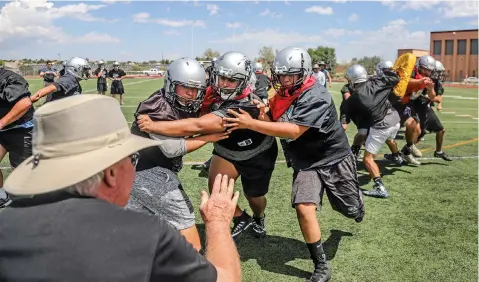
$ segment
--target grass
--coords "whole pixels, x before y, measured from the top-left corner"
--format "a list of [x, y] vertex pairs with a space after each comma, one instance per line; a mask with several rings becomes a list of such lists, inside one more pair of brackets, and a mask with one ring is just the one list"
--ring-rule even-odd
[[[390, 199], [365, 198], [366, 216], [364, 221], [358, 224], [333, 211], [325, 196], [323, 209], [318, 214], [327, 255], [333, 267], [333, 281], [477, 281], [477, 261], [478, 239], [477, 234], [477, 210], [478, 158], [457, 159], [450, 163], [436, 159], [422, 160], [423, 165], [419, 167], [404, 166], [398, 167], [378, 157], [384, 180], [390, 194]], [[237, 245], [241, 256], [244, 281], [302, 281], [313, 268], [298, 225], [295, 213], [290, 204], [292, 172], [284, 163], [278, 163], [271, 182], [266, 213], [268, 236], [261, 241], [246, 233]], [[447, 131], [444, 146], [446, 152], [453, 157], [467, 157], [478, 156], [478, 119], [477, 89], [446, 88], [443, 111], [438, 114]], [[142, 79], [125, 80], [126, 98], [122, 110], [130, 123], [138, 103], [162, 86], [162, 80]], [[199, 192], [207, 187], [207, 175], [191, 166], [187, 166], [181, 171], [180, 177], [196, 209], [199, 205]], [[425, 158], [432, 158], [435, 147], [435, 136], [429, 133], [417, 147], [423, 150]], [[191, 162], [204, 162], [211, 156], [212, 145], [201, 149], [186, 156], [185, 160]], [[358, 176], [362, 188], [370, 189], [372, 185], [362, 163], [358, 167]], [[95, 80], [82, 82], [84, 92], [96, 93]], [[339, 91], [342, 85], [337, 84], [330, 90], [338, 107], [341, 100]], [[30, 79], [30, 88], [33, 93], [41, 87], [41, 79]], [[353, 123], [346, 131], [350, 141], [357, 131]], [[401, 134], [397, 140], [401, 147], [405, 142]], [[241, 207], [248, 207], [242, 196], [240, 202]], [[385, 145], [379, 153], [388, 153]], [[1, 166], [9, 166], [6, 157]], [[197, 213], [198, 225], [202, 228], [200, 217]], [[283, 161], [284, 155], [280, 152], [278, 159]], [[242, 191], [238, 182], [236, 187]]]

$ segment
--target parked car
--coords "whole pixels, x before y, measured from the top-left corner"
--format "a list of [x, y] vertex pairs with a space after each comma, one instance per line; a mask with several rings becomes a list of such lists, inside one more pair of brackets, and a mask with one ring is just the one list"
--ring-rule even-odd
[[463, 83], [470, 84], [478, 84], [479, 79], [476, 77], [469, 77], [465, 79], [464, 79]]
[[153, 75], [158, 75], [163, 76], [164, 72], [165, 71], [162, 71], [156, 68], [150, 68], [152, 69], [143, 71], [143, 74], [148, 76]]

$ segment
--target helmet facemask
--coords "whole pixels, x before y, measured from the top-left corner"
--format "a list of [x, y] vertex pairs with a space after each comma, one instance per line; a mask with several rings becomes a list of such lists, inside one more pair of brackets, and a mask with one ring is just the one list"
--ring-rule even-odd
[[[170, 75], [168, 73], [167, 78], [168, 83], [164, 84], [169, 86], [167, 89], [165, 86], [165, 90], [166, 94], [165, 97], [168, 103], [178, 110], [189, 113], [195, 113], [199, 111], [201, 107], [205, 93], [205, 87], [201, 86], [201, 82], [199, 81], [189, 80], [188, 82], [174, 81], [172, 80]], [[187, 98], [182, 96], [177, 93], [177, 86], [179, 85], [188, 88], [192, 88], [197, 89], [197, 93], [195, 98]]]
[[[232, 69], [226, 69], [222, 67], [216, 65], [213, 71], [214, 82], [213, 86], [215, 90], [223, 101], [232, 100], [237, 96], [242, 94], [244, 89], [246, 89], [249, 80], [252, 74], [251, 67], [248, 63], [247, 66], [249, 77], [246, 75], [238, 73], [233, 73]], [[234, 82], [239, 81], [238, 85], [234, 88], [226, 88], [220, 85], [220, 78], [227, 80], [230, 82]]]
[[[275, 66], [271, 68], [271, 72], [272, 76], [273, 86], [277, 93], [284, 95], [287, 89], [291, 93], [292, 93], [301, 87], [303, 83], [309, 75], [304, 65], [305, 61], [301, 52], [301, 68], [288, 68], [285, 66], [280, 66], [282, 67]], [[281, 84], [280, 76], [282, 75], [293, 76], [298, 74], [298, 79], [296, 80], [293, 79], [293, 84], [285, 86]]]

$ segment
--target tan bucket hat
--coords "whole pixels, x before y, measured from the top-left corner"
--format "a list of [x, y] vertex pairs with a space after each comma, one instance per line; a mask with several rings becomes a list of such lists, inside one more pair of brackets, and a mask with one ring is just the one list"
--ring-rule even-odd
[[34, 126], [32, 144], [33, 155], [20, 164], [7, 179], [4, 186], [5, 190], [13, 195], [31, 195], [40, 194], [62, 189], [82, 181], [90, 177], [142, 149], [160, 145], [163, 141], [144, 138], [131, 134], [128, 124], [116, 100], [109, 96], [93, 95], [77, 95], [48, 103], [37, 110], [34, 115]]

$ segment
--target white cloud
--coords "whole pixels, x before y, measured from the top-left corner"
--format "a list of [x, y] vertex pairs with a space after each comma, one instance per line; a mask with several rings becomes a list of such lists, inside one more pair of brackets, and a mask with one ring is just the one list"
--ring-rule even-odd
[[292, 5], [291, 4], [289, 1], [285, 0], [284, 0], [284, 4], [288, 5]]
[[244, 32], [224, 39], [214, 40], [210, 43], [234, 43], [249, 42], [253, 42], [261, 44], [279, 44], [277, 45], [286, 44], [303, 43], [312, 42], [316, 42], [320, 43], [322, 37], [318, 35], [306, 35], [295, 32], [283, 33], [276, 30], [268, 29], [262, 30], [256, 30]]
[[345, 3], [349, 1], [345, 0], [334, 0], [331, 2], [338, 3]]
[[176, 36], [181, 34], [177, 31], [175, 30], [174, 30], [167, 30], [162, 33], [165, 35], [171, 35]]
[[101, 1], [101, 2], [109, 4], [120, 3], [126, 4], [131, 3], [131, 1], [125, 0], [105, 0]]
[[207, 10], [210, 11], [210, 16], [213, 15], [217, 14], [219, 10], [220, 9], [218, 5], [214, 4], [207, 4]]
[[229, 28], [237, 28], [241, 27], [241, 23], [237, 22], [230, 22], [232, 23], [228, 23], [225, 25]]
[[378, 55], [390, 60], [395, 60], [397, 56], [397, 49], [412, 48], [429, 50], [429, 33], [422, 30], [416, 30], [414, 31], [407, 29], [407, 26], [401, 18], [390, 22], [386, 25], [376, 30], [365, 30], [361, 31], [361, 35], [351, 39], [347, 44], [342, 44], [338, 47], [336, 52], [341, 59], [356, 57], [371, 56]]
[[408, 23], [403, 19], [395, 19], [397, 20], [393, 20], [388, 23], [389, 25], [394, 26], [405, 25]]
[[354, 13], [350, 15], [348, 19], [349, 22], [355, 22], [359, 19], [359, 15], [358, 15]]
[[21, 0], [7, 3], [0, 9], [0, 41], [3, 49], [13, 48], [20, 45], [28, 42], [35, 41], [39, 44], [56, 44], [73, 42], [80, 43], [113, 42], [119, 42], [119, 39], [110, 36], [106, 34], [98, 34], [93, 32], [77, 37], [66, 34], [62, 27], [55, 24], [55, 20], [63, 18], [71, 18], [82, 21], [107, 21], [106, 19], [93, 17], [89, 12], [104, 8], [107, 5], [72, 4], [56, 7], [54, 3], [43, 0], [35, 1]]
[[317, 13], [323, 15], [331, 15], [334, 13], [332, 8], [328, 6], [329, 7], [316, 6], [312, 6], [305, 9], [305, 12], [312, 13]]
[[444, 2], [444, 7], [440, 8], [440, 10], [446, 18], [454, 18], [471, 17], [475, 17], [477, 20], [479, 8], [479, 2], [477, 1], [455, 1], [453, 2]]
[[149, 13], [141, 12], [143, 13], [138, 13], [133, 15], [132, 18], [133, 22], [142, 23], [154, 23], [165, 26], [174, 27], [195, 26], [201, 27], [205, 27], [205, 22], [201, 20], [173, 20], [157, 18], [151, 18]]
[[111, 36], [107, 34], [100, 34], [95, 32], [91, 32], [89, 33], [84, 35], [80, 37], [73, 37], [67, 42], [70, 43], [119, 43], [120, 39]]
[[281, 18], [282, 16], [283, 15], [275, 12], [272, 12], [268, 9], [266, 9], [258, 15], [263, 16], [270, 16], [272, 18]]
[[428, 1], [412, 0], [404, 1], [382, 0], [382, 4], [390, 7], [391, 9], [400, 10], [400, 11], [409, 9], [418, 11], [425, 10], [434, 10], [438, 11], [441, 15], [447, 18], [478, 17], [479, 1]]

